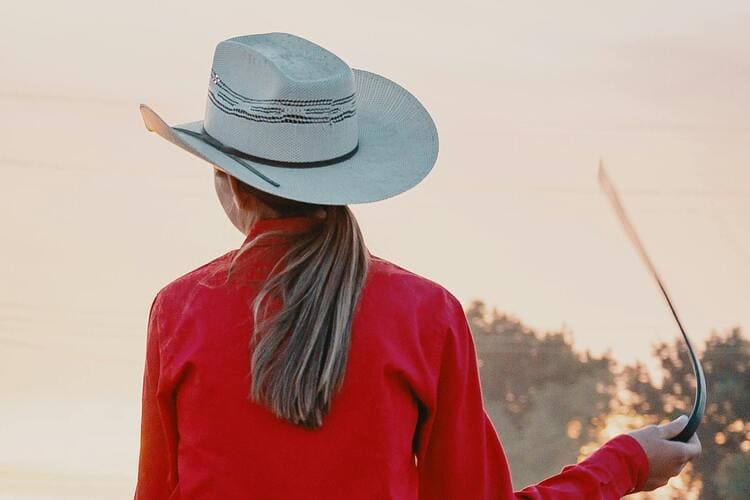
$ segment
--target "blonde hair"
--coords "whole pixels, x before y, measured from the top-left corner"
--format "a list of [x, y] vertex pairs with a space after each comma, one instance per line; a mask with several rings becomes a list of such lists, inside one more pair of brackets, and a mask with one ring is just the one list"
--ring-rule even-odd
[[[348, 358], [353, 318], [368, 271], [370, 255], [355, 217], [348, 206], [310, 204], [276, 197], [240, 182], [242, 188], [285, 217], [311, 214], [323, 208], [326, 218], [302, 232], [268, 231], [260, 234], [239, 250], [230, 265], [230, 273], [238, 257], [258, 242], [269, 236], [283, 236], [289, 244], [284, 254], [274, 266], [252, 303], [254, 330], [251, 342], [251, 385], [249, 397], [268, 408], [281, 419], [306, 428], [320, 427], [333, 398], [342, 385]], [[269, 306], [278, 299], [282, 305], [276, 314], [269, 315]]]

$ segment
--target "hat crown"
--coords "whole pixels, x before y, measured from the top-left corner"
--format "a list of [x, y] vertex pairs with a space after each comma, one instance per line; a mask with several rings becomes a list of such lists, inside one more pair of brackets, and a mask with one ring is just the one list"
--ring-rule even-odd
[[219, 43], [215, 48], [209, 84], [204, 123], [206, 132], [228, 146], [248, 154], [277, 161], [310, 162], [332, 159], [347, 154], [358, 145], [358, 132], [356, 114], [355, 81], [352, 69], [336, 55], [312, 42], [288, 33], [275, 32], [232, 37]]

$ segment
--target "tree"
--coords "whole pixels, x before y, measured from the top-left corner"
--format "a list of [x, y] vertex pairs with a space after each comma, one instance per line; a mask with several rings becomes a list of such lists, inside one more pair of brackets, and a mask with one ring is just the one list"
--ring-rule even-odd
[[746, 500], [750, 494], [750, 453], [742, 453], [729, 456], [722, 460], [717, 472], [717, 481], [722, 498], [726, 500]]
[[609, 356], [596, 357], [574, 350], [569, 332], [551, 332], [541, 334], [523, 325], [519, 320], [493, 310], [489, 315], [482, 301], [473, 301], [466, 312], [477, 349], [485, 406], [501, 438], [511, 466], [514, 484], [521, 486], [538, 482], [548, 476], [558, 473], [563, 466], [577, 461], [582, 446], [594, 440], [608, 413], [610, 400], [614, 397], [615, 383], [611, 369], [613, 362]]

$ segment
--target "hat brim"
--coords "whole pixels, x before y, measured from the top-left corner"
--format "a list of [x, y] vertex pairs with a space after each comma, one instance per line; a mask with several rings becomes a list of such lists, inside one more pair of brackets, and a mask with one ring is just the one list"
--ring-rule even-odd
[[[262, 177], [227, 154], [204, 141], [169, 125], [148, 106], [141, 104], [140, 109], [147, 129], [244, 182], [266, 192], [285, 198], [319, 204], [341, 205], [379, 201], [399, 194], [418, 184], [433, 168], [438, 156], [438, 134], [431, 116], [415, 96], [396, 83], [380, 75], [363, 70], [352, 69], [355, 78], [359, 135], [359, 147], [354, 155], [338, 163], [307, 168], [275, 166], [243, 159], [266, 178]], [[175, 126], [197, 132], [202, 131], [203, 120], [180, 124]], [[272, 179], [277, 186], [266, 179]]]

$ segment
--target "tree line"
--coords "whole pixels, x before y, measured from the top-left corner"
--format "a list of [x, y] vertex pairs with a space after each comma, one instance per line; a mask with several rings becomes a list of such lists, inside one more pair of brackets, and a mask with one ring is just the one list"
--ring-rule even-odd
[[[511, 466], [514, 484], [521, 487], [557, 473], [564, 465], [575, 462], [606, 440], [614, 427], [618, 432], [668, 420], [690, 411], [694, 394], [694, 379], [688, 353], [681, 339], [655, 344], [652, 351], [660, 369], [655, 378], [642, 363], [621, 366], [608, 354], [595, 356], [575, 348], [570, 331], [538, 332], [516, 318], [487, 308], [482, 301], [474, 300], [466, 311], [477, 352], [485, 406], [501, 438]], [[750, 499], [750, 342], [738, 327], [725, 332], [711, 332], [700, 355], [707, 380], [708, 400], [704, 419], [699, 431], [704, 453], [685, 470], [671, 490], [673, 498], [684, 498], [689, 492], [707, 500]]]

